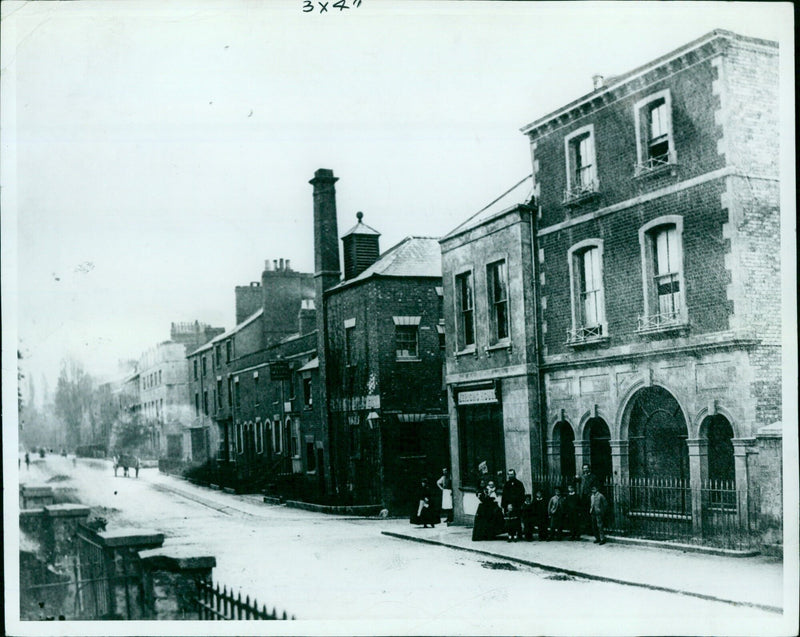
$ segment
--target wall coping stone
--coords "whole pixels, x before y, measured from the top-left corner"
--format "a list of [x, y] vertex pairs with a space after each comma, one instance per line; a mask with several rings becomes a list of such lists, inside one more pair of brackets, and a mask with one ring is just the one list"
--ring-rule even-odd
[[68, 503], [63, 504], [47, 505], [43, 507], [44, 511], [51, 517], [87, 517], [90, 513], [90, 508], [83, 505]]
[[183, 547], [172, 546], [153, 549], [140, 550], [138, 554], [144, 566], [152, 570], [164, 570], [172, 572], [177, 572], [189, 570], [195, 570], [210, 569], [216, 567], [216, 557], [206, 555], [197, 555], [192, 552], [192, 547]]
[[136, 546], [147, 547], [145, 546], [159, 547], [163, 544], [164, 538], [164, 534], [149, 530], [145, 530], [128, 528], [123, 528], [112, 531], [105, 531], [96, 533], [97, 536], [104, 545], [111, 548], [115, 547]]
[[43, 516], [44, 514], [44, 508], [39, 507], [39, 508], [20, 509], [19, 513], [19, 517], [23, 518]]
[[25, 497], [40, 496], [53, 496], [53, 487], [46, 485], [20, 485], [20, 490]]

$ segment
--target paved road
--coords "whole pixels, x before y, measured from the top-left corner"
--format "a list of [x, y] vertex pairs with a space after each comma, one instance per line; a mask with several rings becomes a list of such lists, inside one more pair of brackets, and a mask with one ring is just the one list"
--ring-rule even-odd
[[572, 578], [502, 561], [382, 536], [381, 531], [408, 527], [403, 520], [364, 520], [331, 516], [266, 504], [254, 496], [236, 496], [194, 486], [151, 469], [142, 470], [139, 479], [115, 477], [109, 464], [99, 461], [72, 461], [55, 456], [21, 469], [22, 482], [49, 483], [87, 505], [98, 508], [109, 520], [109, 527], [134, 526], [163, 532], [167, 537], [165, 544], [191, 545], [200, 554], [216, 555], [215, 581], [235, 587], [302, 620], [362, 622], [348, 625], [354, 632], [374, 632], [379, 620], [388, 632], [426, 634], [445, 632], [523, 634], [780, 634], [781, 616], [759, 610], [629, 587]]

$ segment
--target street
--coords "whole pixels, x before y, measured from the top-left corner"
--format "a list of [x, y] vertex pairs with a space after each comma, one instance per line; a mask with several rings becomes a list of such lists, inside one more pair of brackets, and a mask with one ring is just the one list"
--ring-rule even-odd
[[[141, 470], [139, 478], [114, 477], [110, 462], [65, 458], [51, 455], [20, 469], [21, 483], [47, 483], [72, 498], [94, 508], [108, 520], [108, 529], [132, 526], [165, 533], [165, 546], [177, 544], [194, 546], [198, 555], [215, 555], [214, 580], [304, 620], [329, 621], [400, 621], [393, 630], [414, 634], [439, 632], [458, 621], [459, 631], [474, 634], [505, 633], [673, 634], [773, 634], [779, 632], [781, 615], [765, 611], [633, 587], [590, 581], [464, 552], [386, 537], [380, 531], [408, 529], [408, 520], [382, 520], [332, 516], [263, 503], [259, 496], [233, 495], [199, 487], [149, 468]], [[443, 527], [428, 530], [432, 538], [445, 531]], [[491, 550], [490, 543], [482, 543], [480, 549]]]

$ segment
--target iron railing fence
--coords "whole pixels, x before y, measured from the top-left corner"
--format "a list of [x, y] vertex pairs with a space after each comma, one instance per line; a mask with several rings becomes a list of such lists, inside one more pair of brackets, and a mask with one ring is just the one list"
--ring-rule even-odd
[[290, 618], [284, 610], [281, 616], [274, 607], [271, 613], [263, 603], [259, 609], [259, 602], [254, 598], [251, 602], [249, 595], [243, 600], [240, 592], [235, 596], [232, 588], [230, 592], [224, 585], [221, 591], [219, 585], [205, 580], [198, 580], [196, 601], [200, 620], [295, 620], [294, 614]]
[[[597, 486], [609, 503], [606, 524], [608, 532], [622, 536], [676, 542], [739, 550], [758, 548], [758, 539], [757, 515], [759, 494], [755, 485], [737, 487], [735, 481], [707, 480], [696, 482], [675, 478], [628, 478], [610, 477]], [[556, 486], [566, 495], [568, 485], [577, 483], [575, 477], [552, 474], [532, 475], [532, 493], [541, 488], [546, 500], [552, 496]]]

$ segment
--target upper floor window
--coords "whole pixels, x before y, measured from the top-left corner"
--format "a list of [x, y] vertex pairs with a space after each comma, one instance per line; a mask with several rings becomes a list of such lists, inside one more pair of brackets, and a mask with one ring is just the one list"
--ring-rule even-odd
[[572, 316], [572, 327], [568, 335], [568, 343], [579, 344], [606, 336], [607, 329], [606, 325], [602, 270], [603, 250], [603, 241], [593, 239], [578, 243], [570, 249], [568, 254], [571, 284]]
[[394, 316], [393, 320], [395, 327], [396, 358], [399, 360], [419, 360], [419, 325], [421, 320], [421, 316]]
[[217, 368], [221, 366], [221, 347], [218, 343], [214, 348], [215, 362], [215, 367]]
[[198, 418], [200, 414], [200, 399], [199, 392], [195, 392], [195, 413]]
[[671, 97], [668, 89], [642, 99], [634, 105], [637, 146], [637, 156], [636, 175], [647, 174], [675, 163], [675, 152], [672, 131], [671, 104]]
[[222, 381], [219, 377], [216, 382], [216, 408], [221, 410], [222, 406]]
[[196, 381], [198, 378], [198, 363], [197, 359], [193, 359], [193, 376]]
[[202, 376], [206, 376], [207, 370], [207, 360], [205, 354], [202, 358], [201, 362], [202, 372]]
[[233, 344], [232, 340], [228, 340], [225, 344], [226, 350], [226, 363], [230, 363], [233, 356]]
[[239, 379], [235, 377], [234, 382], [234, 393], [235, 391], [234, 403], [237, 408], [240, 407], [241, 403], [240, 388]]
[[490, 343], [494, 344], [509, 338], [508, 296], [507, 283], [507, 265], [505, 260], [500, 260], [487, 265], [487, 287], [491, 329], [490, 336]]
[[458, 349], [463, 350], [475, 344], [474, 321], [474, 306], [472, 276], [472, 272], [466, 272], [455, 276], [457, 323], [457, 335]]
[[645, 316], [640, 317], [639, 330], [644, 331], [667, 328], [686, 323], [686, 311], [684, 299], [684, 289], [682, 260], [682, 218], [678, 216], [669, 216], [655, 220], [640, 229], [640, 240], [642, 252], [644, 302]]
[[345, 363], [347, 366], [351, 366], [355, 365], [355, 319], [347, 319], [344, 323], [344, 353]]
[[312, 380], [310, 375], [303, 378], [303, 398], [304, 406], [308, 408], [312, 407]]
[[203, 392], [203, 411], [205, 415], [209, 415], [208, 398], [208, 392], [207, 390]]
[[566, 167], [567, 175], [567, 186], [563, 197], [566, 203], [581, 200], [594, 194], [598, 191], [598, 186], [594, 137], [594, 128], [592, 124], [576, 130], [565, 138]]

